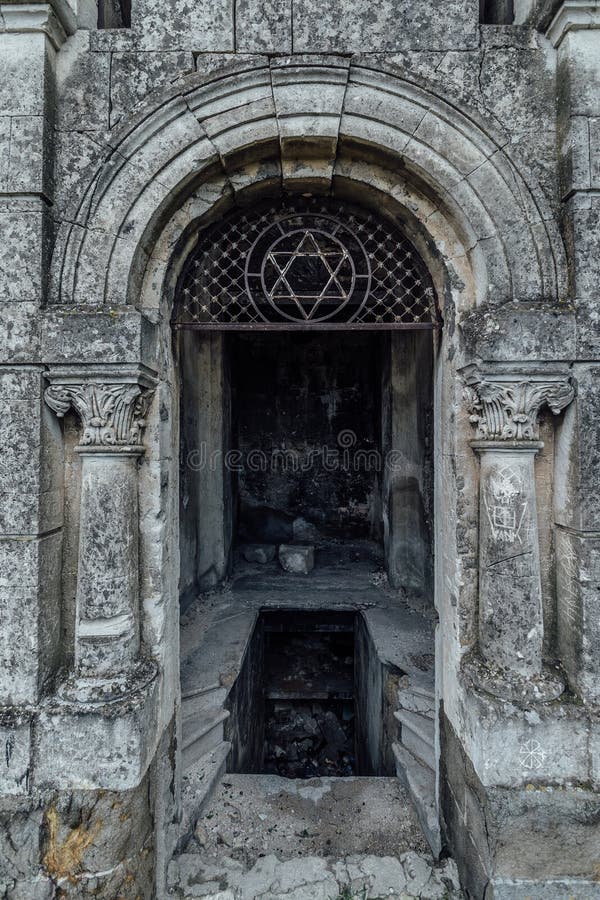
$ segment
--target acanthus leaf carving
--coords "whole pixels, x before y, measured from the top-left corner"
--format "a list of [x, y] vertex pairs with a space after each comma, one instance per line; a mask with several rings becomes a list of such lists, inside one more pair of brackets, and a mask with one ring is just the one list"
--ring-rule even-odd
[[60, 418], [72, 408], [77, 412], [82, 424], [81, 446], [137, 446], [141, 444], [146, 412], [153, 392], [135, 383], [112, 383], [84, 382], [79, 384], [61, 383], [53, 383], [45, 390], [45, 399], [47, 403]]
[[476, 428], [477, 439], [503, 441], [537, 440], [539, 436], [539, 411], [546, 405], [554, 414], [558, 414], [574, 399], [575, 391], [569, 378], [549, 379], [494, 377], [472, 373], [468, 376], [463, 395], [469, 414], [470, 421]]

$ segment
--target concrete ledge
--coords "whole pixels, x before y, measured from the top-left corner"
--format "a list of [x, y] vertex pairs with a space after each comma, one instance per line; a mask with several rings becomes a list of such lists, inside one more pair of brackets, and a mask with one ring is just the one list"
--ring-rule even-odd
[[552, 21], [546, 33], [547, 38], [556, 49], [569, 31], [588, 29], [600, 29], [600, 9], [597, 3], [586, 0], [565, 0]]
[[[474, 899], [517, 900], [566, 900], [571, 897], [580, 900], [600, 896], [600, 884], [595, 881], [599, 849], [600, 795], [585, 785], [552, 786], [539, 780], [520, 788], [485, 785], [478, 776], [456, 731], [443, 714], [440, 725], [442, 748], [440, 782], [440, 799], [446, 840], [459, 865], [463, 886]], [[515, 766], [512, 750], [514, 741], [506, 725], [498, 737], [498, 747]]]
[[160, 688], [160, 677], [156, 677], [144, 688], [120, 701], [106, 704], [76, 704], [57, 701], [56, 697], [49, 698], [34, 727], [35, 764], [34, 779], [36, 786], [51, 785], [54, 789], [115, 790], [126, 790], [136, 787], [142, 780], [154, 756], [160, 735], [157, 730]]
[[554, 786], [550, 790], [560, 790], [573, 784], [598, 786], [599, 763], [595, 737], [600, 731], [600, 719], [590, 708], [559, 699], [546, 703], [524, 703], [520, 705], [513, 701], [496, 698], [476, 688], [462, 675], [464, 686], [461, 721], [452, 725], [463, 737], [465, 750], [483, 787], [521, 788], [529, 784]]
[[57, 50], [64, 43], [68, 36], [74, 34], [77, 28], [77, 23], [75, 13], [67, 0], [49, 0], [49, 2], [19, 2], [19, 0], [4, 0], [0, 5], [0, 17], [4, 25], [3, 31], [15, 33], [30, 33], [40, 32], [45, 33]]
[[600, 883], [596, 881], [573, 878], [539, 881], [494, 879], [490, 882], [486, 896], [490, 900], [521, 900], [525, 897], [529, 900], [565, 900], [565, 898], [572, 898], [578, 900], [596, 900], [600, 894]]
[[156, 326], [148, 317], [131, 307], [106, 310], [91, 309], [87, 310], [47, 310], [41, 319], [41, 352], [43, 361], [50, 365], [64, 363], [71, 365], [97, 363], [145, 363], [151, 368], [156, 368]]

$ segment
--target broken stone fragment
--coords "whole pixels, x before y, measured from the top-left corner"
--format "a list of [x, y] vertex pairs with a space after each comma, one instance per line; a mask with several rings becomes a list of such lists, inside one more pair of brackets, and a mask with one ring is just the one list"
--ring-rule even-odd
[[194, 834], [197, 841], [200, 846], [203, 847], [207, 845], [209, 840], [209, 836], [207, 830], [204, 825], [199, 821], [196, 826]]
[[246, 561], [264, 564], [275, 559], [276, 547], [271, 544], [251, 544], [244, 547], [243, 546], [242, 553]]
[[290, 545], [281, 544], [279, 548], [279, 561], [283, 569], [288, 572], [295, 574], [309, 574], [314, 568], [314, 546]]
[[307, 520], [301, 517], [299, 517], [293, 520], [293, 530], [294, 540], [297, 541], [314, 542], [319, 540], [320, 536], [319, 532], [316, 526]]

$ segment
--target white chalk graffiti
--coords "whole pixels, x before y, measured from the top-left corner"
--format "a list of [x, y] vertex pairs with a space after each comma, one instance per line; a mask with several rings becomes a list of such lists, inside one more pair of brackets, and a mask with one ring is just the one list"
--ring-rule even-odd
[[522, 498], [522, 481], [520, 475], [509, 466], [505, 466], [491, 475], [484, 490], [484, 502], [488, 519], [494, 539], [502, 543], [513, 543], [518, 540], [522, 541], [521, 531], [527, 508], [527, 500]]
[[519, 749], [520, 765], [523, 770], [535, 770], [540, 769], [543, 765], [546, 754], [538, 740], [531, 739], [524, 742]]
[[579, 581], [579, 570], [577, 557], [567, 537], [559, 532], [556, 539], [557, 576], [558, 598], [561, 610], [569, 623], [574, 626], [578, 624], [580, 616], [580, 608], [578, 587]]

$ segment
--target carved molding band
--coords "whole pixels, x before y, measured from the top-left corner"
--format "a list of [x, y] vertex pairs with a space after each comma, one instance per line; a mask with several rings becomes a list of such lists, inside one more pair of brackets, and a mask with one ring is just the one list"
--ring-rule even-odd
[[131, 380], [119, 382], [83, 381], [76, 383], [58, 380], [45, 390], [45, 401], [60, 418], [73, 408], [82, 422], [82, 435], [79, 446], [90, 447], [120, 447], [141, 445], [146, 412], [153, 393], [153, 388], [146, 384]]
[[539, 436], [538, 414], [542, 407], [548, 406], [554, 414], [558, 414], [573, 400], [575, 392], [573, 386], [567, 377], [546, 380], [530, 377], [487, 376], [473, 370], [466, 378], [466, 386], [463, 394], [470, 416], [470, 422], [477, 428], [477, 439], [498, 441], [537, 440]]

